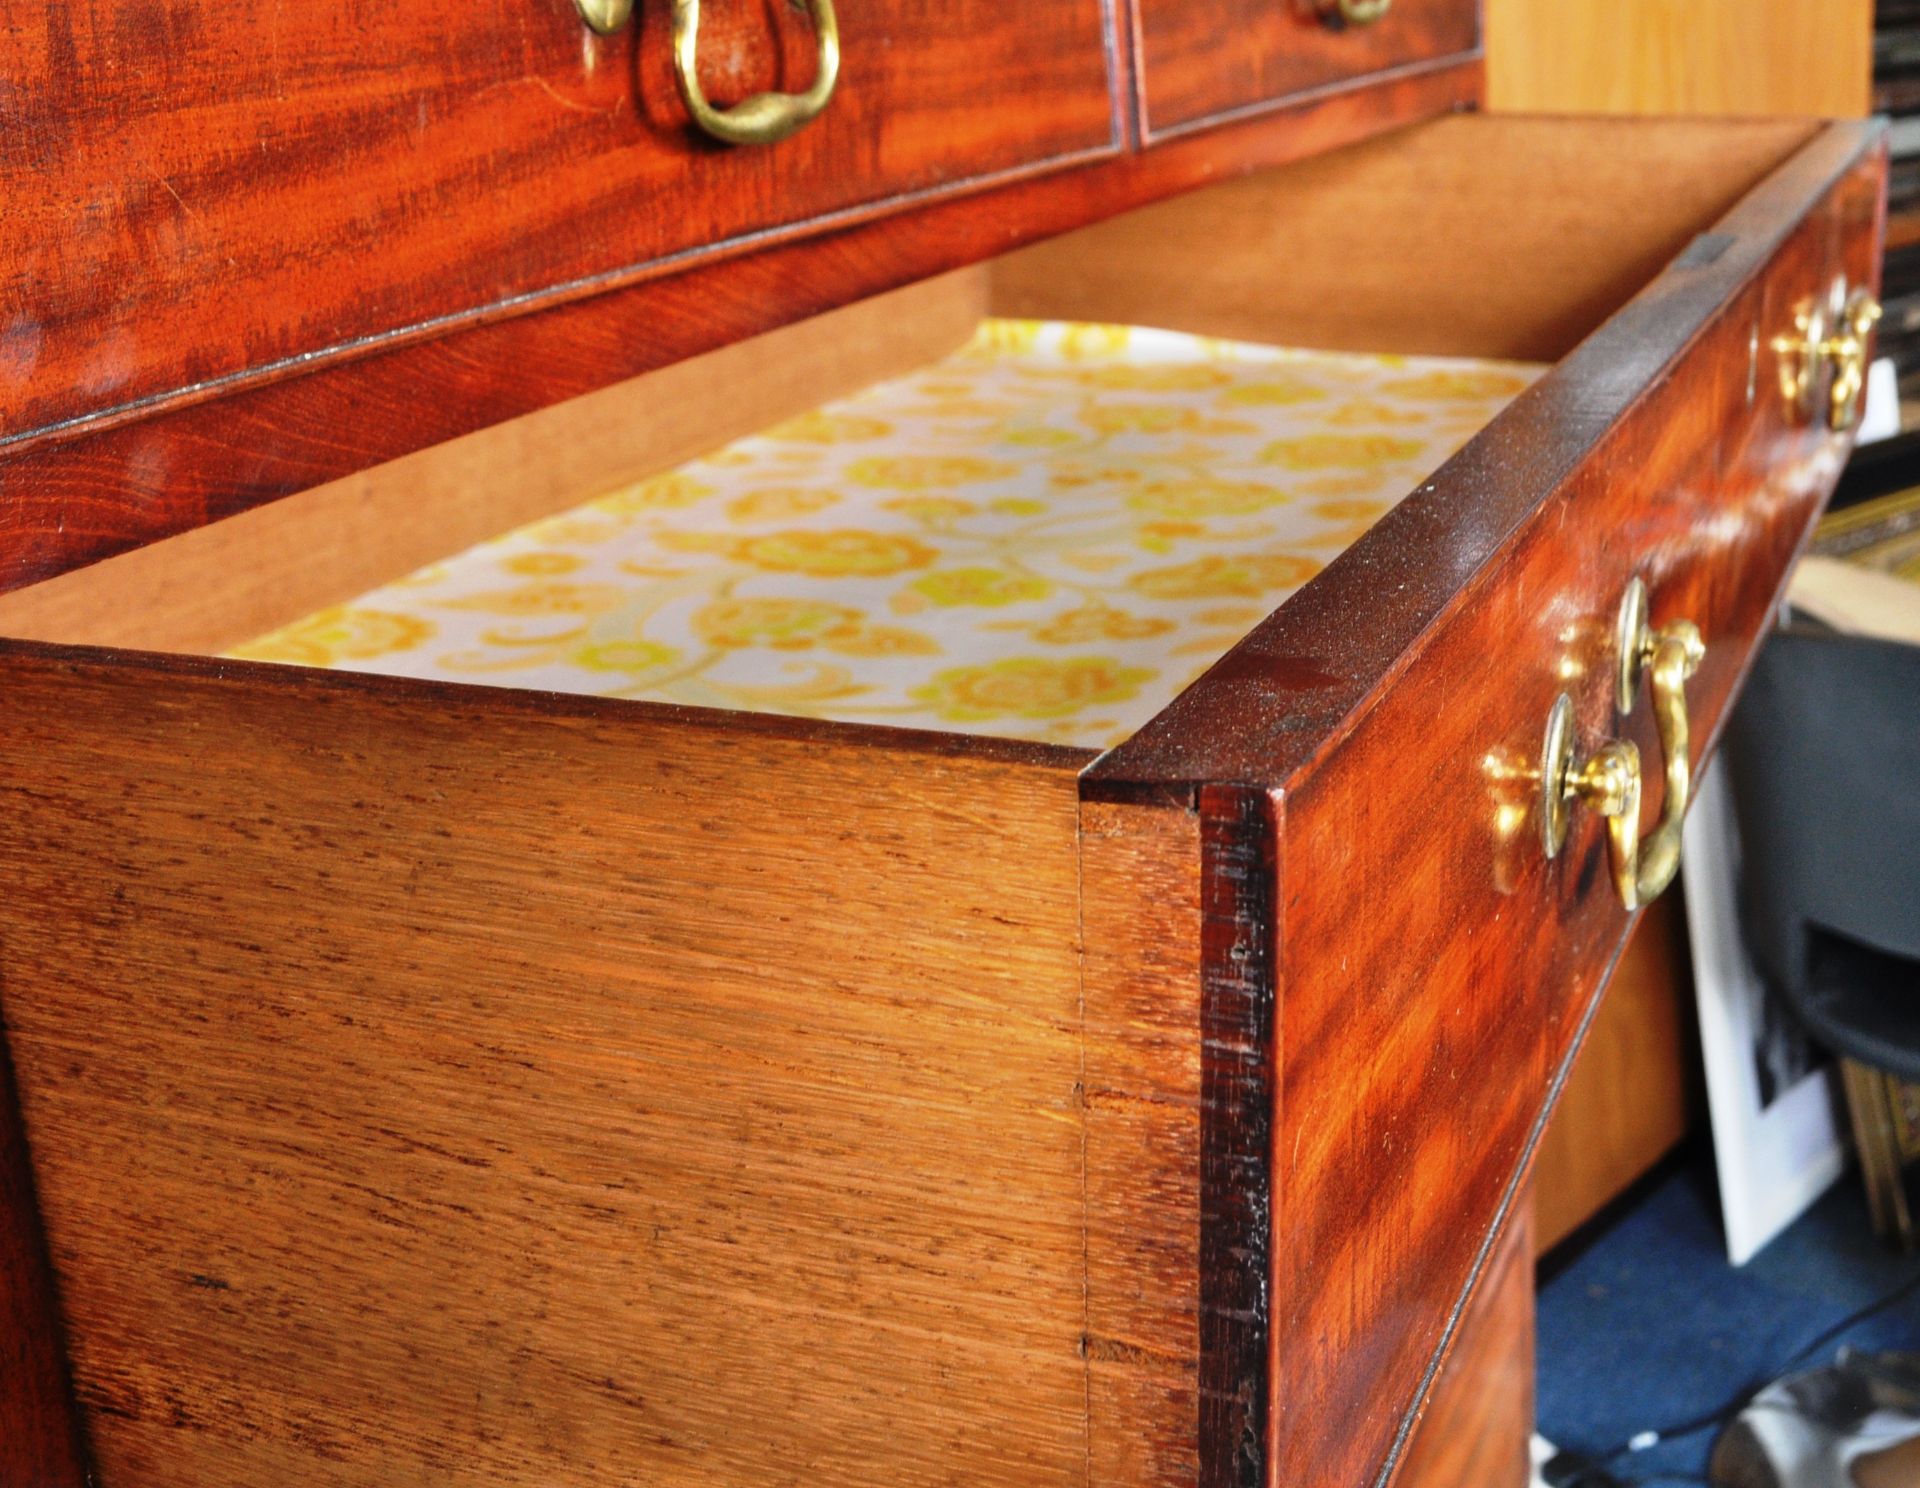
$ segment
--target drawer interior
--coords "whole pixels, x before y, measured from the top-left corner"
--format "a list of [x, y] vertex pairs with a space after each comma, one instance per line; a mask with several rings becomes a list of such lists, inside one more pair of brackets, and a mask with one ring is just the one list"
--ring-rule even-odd
[[0, 599], [0, 633], [34, 639], [243, 657], [1110, 747], [1135, 730], [1633, 294], [1809, 134], [1803, 123], [1564, 120], [1461, 116], [1206, 190], [688, 362]]
[[240, 645], [237, 658], [1016, 738], [1099, 749], [1120, 744], [1463, 444], [1542, 370], [1537, 364], [1284, 350], [1145, 327], [988, 318], [957, 351], [661, 474], [629, 484]]

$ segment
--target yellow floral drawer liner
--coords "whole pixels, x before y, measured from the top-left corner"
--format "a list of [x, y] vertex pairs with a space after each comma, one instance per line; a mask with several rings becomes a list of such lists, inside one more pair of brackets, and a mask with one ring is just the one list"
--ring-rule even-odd
[[1276, 349], [1134, 327], [988, 320], [968, 345], [942, 361], [510, 534], [238, 648], [233, 656], [365, 671], [1102, 746], [1124, 740], [1446, 459], [1543, 370], [1533, 365]]

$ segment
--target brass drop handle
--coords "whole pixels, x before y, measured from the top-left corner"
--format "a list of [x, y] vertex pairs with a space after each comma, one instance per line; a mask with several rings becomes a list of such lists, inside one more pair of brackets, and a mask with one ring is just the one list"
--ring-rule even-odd
[[1361, 26], [1373, 24], [1386, 15], [1391, 8], [1392, 0], [1337, 0], [1331, 13], [1346, 25]]
[[1779, 360], [1781, 393], [1791, 416], [1800, 423], [1814, 420], [1818, 404], [1818, 384], [1823, 370], [1829, 373], [1824, 421], [1830, 430], [1843, 433], [1859, 419], [1867, 372], [1872, 331], [1882, 315], [1882, 307], [1871, 291], [1860, 287], [1848, 295], [1830, 323], [1828, 307], [1817, 301], [1805, 301], [1796, 309], [1793, 329], [1774, 338], [1772, 345]]
[[1704, 657], [1704, 642], [1696, 625], [1682, 618], [1655, 629], [1650, 623], [1647, 587], [1637, 576], [1629, 584], [1617, 616], [1616, 637], [1619, 658], [1616, 702], [1623, 716], [1633, 711], [1642, 675], [1648, 678], [1664, 760], [1665, 794], [1660, 822], [1643, 841], [1635, 878], [1636, 895], [1626, 903], [1629, 910], [1654, 899], [1670, 885], [1679, 867], [1685, 814], [1691, 796], [1690, 725], [1685, 687]]
[[[803, 93], [767, 92], [753, 95], [728, 108], [717, 108], [709, 102], [698, 76], [698, 40], [701, 0], [672, 0], [673, 54], [678, 86], [694, 120], [706, 133], [731, 144], [771, 144], [787, 138], [824, 111], [834, 92], [840, 68], [839, 34], [832, 0], [808, 0], [816, 29], [818, 62], [814, 83]], [[588, 26], [599, 35], [613, 35], [630, 21], [635, 0], [575, 0], [577, 10]]]
[[1691, 737], [1685, 686], [1705, 655], [1699, 628], [1685, 619], [1652, 628], [1646, 584], [1636, 576], [1623, 597], [1616, 624], [1618, 666], [1615, 703], [1623, 716], [1632, 712], [1643, 675], [1649, 681], [1664, 764], [1664, 799], [1659, 823], [1643, 839], [1638, 823], [1642, 782], [1638, 750], [1628, 741], [1609, 742], [1582, 764], [1573, 762], [1572, 701], [1561, 693], [1550, 715], [1542, 761], [1541, 832], [1547, 857], [1555, 857], [1565, 842], [1569, 802], [1580, 801], [1608, 817], [1614, 882], [1624, 907], [1631, 912], [1661, 895], [1676, 877], [1682, 852], [1684, 820], [1691, 794]]
[[1778, 360], [1780, 391], [1789, 418], [1795, 423], [1804, 423], [1813, 419], [1820, 371], [1828, 338], [1825, 306], [1817, 300], [1806, 300], [1796, 307], [1792, 329], [1774, 336], [1772, 346]]
[[1823, 342], [1822, 351], [1832, 364], [1833, 376], [1829, 391], [1827, 418], [1829, 428], [1839, 433], [1851, 428], [1859, 418], [1869, 361], [1868, 357], [1871, 334], [1882, 314], [1882, 305], [1870, 291], [1863, 288], [1854, 291], [1847, 299], [1834, 333]]
[[767, 92], [755, 94], [728, 108], [717, 108], [709, 102], [698, 78], [698, 43], [700, 0], [672, 0], [673, 60], [680, 90], [696, 124], [710, 135], [731, 144], [771, 144], [787, 138], [824, 111], [835, 90], [840, 66], [840, 46], [833, 0], [808, 0], [816, 30], [818, 63], [814, 81], [804, 93]]
[[1640, 843], [1641, 769], [1638, 748], [1629, 741], [1611, 741], [1577, 764], [1574, 757], [1573, 708], [1570, 697], [1562, 691], [1550, 710], [1543, 749], [1541, 772], [1540, 826], [1543, 850], [1550, 860], [1564, 848], [1573, 803], [1581, 803], [1607, 819], [1611, 873], [1617, 891], [1629, 911], [1637, 906]]

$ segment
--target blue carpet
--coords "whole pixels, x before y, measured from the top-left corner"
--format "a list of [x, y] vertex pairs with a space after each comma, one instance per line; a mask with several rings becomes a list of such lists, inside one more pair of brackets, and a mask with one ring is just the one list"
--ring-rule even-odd
[[[1711, 1173], [1679, 1170], [1643, 1193], [1569, 1259], [1549, 1261], [1539, 1299], [1538, 1430], [1556, 1446], [1590, 1454], [1618, 1445], [1637, 1433], [1707, 1414], [1746, 1388], [1784, 1373], [1797, 1352], [1829, 1328], [1920, 1274], [1920, 1261], [1902, 1257], [1872, 1237], [1858, 1175], [1849, 1172], [1817, 1205], [1740, 1270], [1727, 1265]], [[1620, 1458], [1611, 1470], [1628, 1481], [1702, 1482], [1714, 1429]], [[1800, 1366], [1828, 1362], [1842, 1341], [1868, 1348], [1920, 1350], [1920, 1293], [1862, 1323]]]

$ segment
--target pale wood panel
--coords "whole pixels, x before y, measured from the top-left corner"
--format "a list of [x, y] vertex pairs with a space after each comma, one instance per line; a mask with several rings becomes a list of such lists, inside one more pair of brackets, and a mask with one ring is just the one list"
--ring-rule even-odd
[[112, 661], [0, 646], [0, 920], [5, 1014], [84, 1406], [105, 1486], [750, 1484], [778, 1465], [806, 1484], [993, 1485], [1083, 1482], [1087, 1469], [1077, 801], [1078, 753], [769, 722], [528, 694], [185, 661]]
[[1488, 102], [1492, 109], [1537, 112], [1863, 117], [1870, 111], [1872, 0], [1484, 0]]
[[1688, 1094], [1693, 1052], [1685, 1006], [1692, 992], [1678, 897], [1664, 897], [1650, 905], [1626, 947], [1541, 1140], [1534, 1169], [1535, 1237], [1540, 1252], [1551, 1248], [1614, 1199], [1684, 1138], [1690, 1121]]
[[1089, 1462], [1092, 1482], [1117, 1485], [1190, 1485], [1199, 1473], [1199, 1326], [1201, 1115], [1201, 857], [1199, 816], [1189, 809], [1086, 802], [1081, 811], [1085, 975], [1088, 1274]]
[[997, 313], [1113, 320], [1293, 346], [1555, 360], [1646, 284], [1699, 232], [1812, 135], [1804, 122], [1579, 120], [1459, 115], [1150, 207], [996, 261], [992, 302]]
[[491, 428], [0, 597], [0, 636], [192, 653], [217, 653], [487, 539], [632, 481], [651, 475], [882, 379], [923, 366], [963, 344], [985, 311], [985, 270], [967, 269], [865, 301]]

